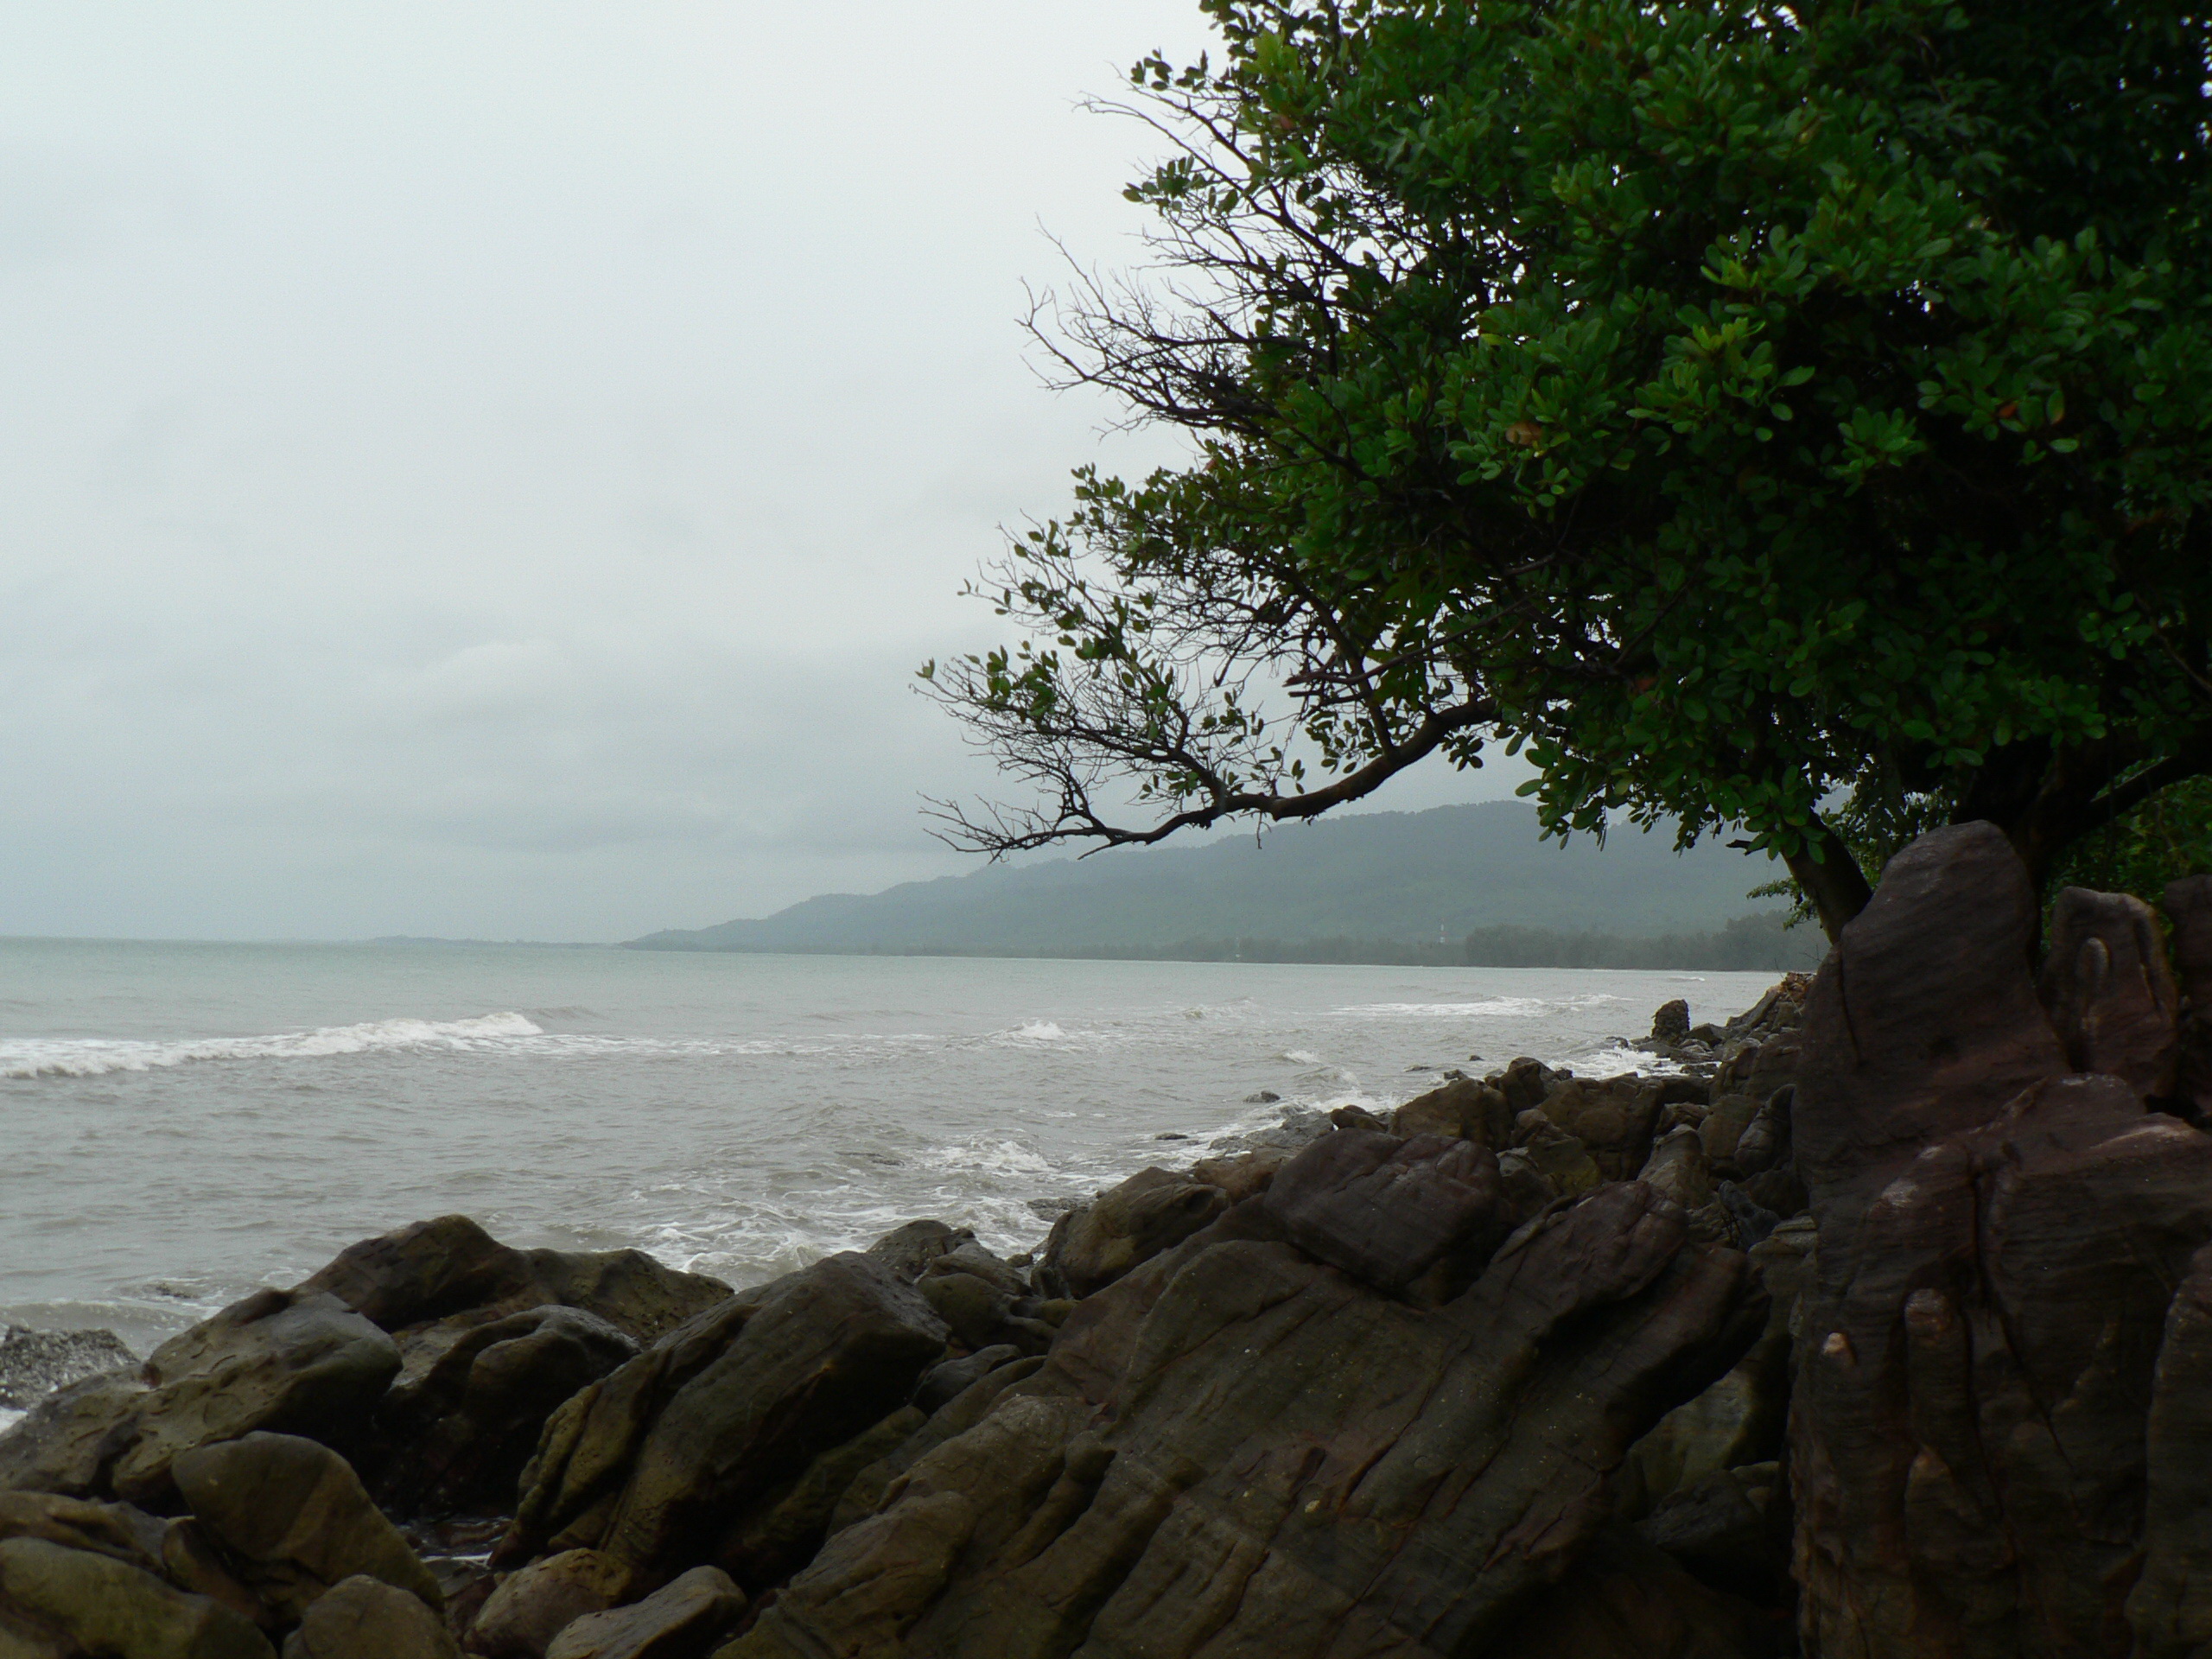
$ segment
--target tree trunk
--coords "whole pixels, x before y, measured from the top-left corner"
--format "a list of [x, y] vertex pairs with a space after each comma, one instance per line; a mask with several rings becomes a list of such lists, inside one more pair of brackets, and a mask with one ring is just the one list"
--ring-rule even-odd
[[1816, 816], [1807, 827], [1799, 851], [1787, 855], [1784, 861], [1802, 892], [1810, 899], [1819, 916], [1824, 932], [1832, 944], [1837, 941], [1845, 925], [1863, 910], [1872, 896], [1872, 889], [1858, 863], [1839, 836]]

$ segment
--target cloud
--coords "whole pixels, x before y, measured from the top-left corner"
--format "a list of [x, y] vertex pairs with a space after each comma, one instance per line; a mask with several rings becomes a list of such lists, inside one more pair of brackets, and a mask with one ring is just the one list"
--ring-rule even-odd
[[1102, 440], [1111, 408], [1041, 391], [1021, 355], [1021, 283], [1057, 267], [1040, 220], [1097, 264], [1128, 263], [1141, 219], [1118, 192], [1148, 146], [1138, 131], [1072, 109], [1154, 45], [1194, 55], [1204, 21], [1190, 0], [756, 8], [661, 0], [615, 8], [434, 0], [237, 0], [214, 10], [122, 0], [99, 7], [17, 8], [0, 75], [0, 294], [9, 391], [0, 424], [0, 931], [218, 937], [420, 933], [615, 938], [967, 867], [928, 836], [917, 797], [988, 791], [989, 772], [909, 686], [913, 664], [993, 638], [993, 619], [955, 594], [1005, 525], [1058, 511], [1078, 462], [1142, 470], [1179, 449], [1160, 433]]

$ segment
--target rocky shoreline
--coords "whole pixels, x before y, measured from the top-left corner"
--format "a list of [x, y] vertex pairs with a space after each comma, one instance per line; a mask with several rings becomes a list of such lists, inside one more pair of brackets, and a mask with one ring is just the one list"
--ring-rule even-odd
[[357, 1243], [295, 1288], [259, 1292], [121, 1370], [94, 1340], [5, 1333], [42, 1398], [0, 1441], [0, 1659], [401, 1659], [466, 1652], [517, 1659], [822, 1659], [822, 1656], [1406, 1656], [2191, 1654], [2212, 1648], [2212, 877], [2176, 884], [2171, 966], [2155, 918], [2134, 899], [2070, 891], [2057, 902], [2039, 976], [2036, 898], [2000, 835], [1967, 825], [1908, 849], [1816, 977], [1790, 976], [1736, 1020], [1696, 1028], [1670, 1003], [1643, 1044], [1665, 1072], [1590, 1080], [1529, 1060], [1441, 1083], [1391, 1112], [1303, 1113], [1180, 1168], [1153, 1167], [1058, 1217], [1034, 1255], [1004, 1259], [933, 1220], [741, 1291], [642, 1255], [512, 1249], [453, 1216]]

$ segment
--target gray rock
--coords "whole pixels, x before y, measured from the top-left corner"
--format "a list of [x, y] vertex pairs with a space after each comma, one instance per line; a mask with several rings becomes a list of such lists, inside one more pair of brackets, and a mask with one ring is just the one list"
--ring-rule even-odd
[[387, 1334], [334, 1296], [308, 1290], [259, 1292], [156, 1348], [137, 1377], [92, 1378], [53, 1395], [0, 1442], [0, 1489], [44, 1490], [162, 1504], [171, 1491], [170, 1465], [181, 1452], [267, 1428], [343, 1441], [357, 1436], [401, 1364], [398, 1349]]
[[113, 1332], [102, 1329], [46, 1332], [11, 1325], [0, 1328], [0, 1408], [25, 1409], [48, 1394], [84, 1379], [120, 1370], [136, 1370], [138, 1359]]

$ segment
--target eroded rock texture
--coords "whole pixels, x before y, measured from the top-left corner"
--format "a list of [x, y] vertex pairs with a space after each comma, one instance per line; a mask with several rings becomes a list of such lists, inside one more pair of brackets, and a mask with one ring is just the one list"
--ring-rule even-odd
[[2212, 1630], [2199, 1567], [2212, 1467], [2201, 1403], [2212, 1382], [2203, 1327], [2203, 1248], [2212, 1238], [2212, 1138], [2145, 1104], [2172, 1086], [2177, 1000], [2154, 925], [2135, 901], [2071, 892], [2058, 903], [2040, 999], [2029, 961], [2037, 917], [2025, 873], [1994, 828], [1971, 824], [1931, 833], [1894, 861], [1872, 906], [1847, 929], [1808, 1000], [1793, 1130], [1820, 1239], [1801, 1309], [1790, 1464], [1797, 1518], [1795, 1553], [1807, 1649], [1831, 1659], [2195, 1653]]
[[[1740, 1252], [1689, 1242], [1681, 1210], [1639, 1184], [1618, 1184], [1542, 1217], [1506, 1242], [1466, 1289], [1432, 1309], [1389, 1293], [1482, 1236], [1501, 1200], [1485, 1148], [1351, 1129], [1324, 1137], [1287, 1166], [1271, 1190], [1082, 1304], [1039, 1373], [1007, 1389], [979, 1421], [921, 1455], [887, 1487], [880, 1509], [843, 1527], [723, 1655], [728, 1659], [795, 1656], [1232, 1656], [1453, 1655], [1474, 1652], [1519, 1618], [1608, 1519], [1605, 1480], [1639, 1433], [1732, 1364], [1765, 1317]], [[1402, 1204], [1420, 1224], [1378, 1212]]]

